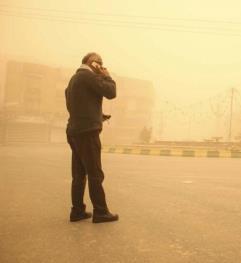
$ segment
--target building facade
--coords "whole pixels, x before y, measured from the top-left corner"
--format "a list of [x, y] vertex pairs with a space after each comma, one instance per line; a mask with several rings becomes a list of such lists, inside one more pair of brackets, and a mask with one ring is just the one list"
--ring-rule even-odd
[[[71, 69], [64, 69], [51, 67], [44, 65], [14, 61], [8, 61], [6, 68], [6, 76], [4, 86], [4, 97], [3, 102], [5, 111], [4, 114], [7, 120], [7, 139], [14, 141], [39, 141], [66, 142], [65, 129], [68, 117], [65, 102], [64, 91], [68, 84], [68, 82], [75, 70]], [[151, 82], [112, 75], [117, 83], [117, 98], [110, 101], [104, 100], [103, 112], [112, 115], [111, 121], [104, 124], [104, 129], [101, 134], [104, 144], [123, 144], [138, 143], [140, 139], [140, 134], [144, 127], [151, 127], [152, 116], [152, 112], [154, 101], [154, 90]]]
[[117, 98], [112, 101], [104, 101], [104, 109], [107, 113], [113, 115], [109, 123], [105, 124], [105, 128], [103, 131], [103, 142], [107, 144], [125, 144], [140, 143], [142, 138], [140, 138], [142, 131], [145, 127], [150, 129], [152, 126], [152, 120], [154, 104], [154, 89], [152, 83], [148, 81], [116, 76], [112, 76], [116, 80], [117, 86]]

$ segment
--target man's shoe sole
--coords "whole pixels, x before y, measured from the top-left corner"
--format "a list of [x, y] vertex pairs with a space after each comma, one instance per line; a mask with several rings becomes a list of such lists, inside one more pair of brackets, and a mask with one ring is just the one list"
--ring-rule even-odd
[[119, 217], [115, 218], [108, 218], [110, 219], [106, 218], [93, 218], [92, 223], [101, 223], [114, 222], [119, 220]]
[[87, 216], [80, 217], [76, 218], [78, 217], [74, 218], [70, 218], [70, 222], [75, 222], [83, 220], [88, 219], [92, 217], [92, 215], [85, 215]]

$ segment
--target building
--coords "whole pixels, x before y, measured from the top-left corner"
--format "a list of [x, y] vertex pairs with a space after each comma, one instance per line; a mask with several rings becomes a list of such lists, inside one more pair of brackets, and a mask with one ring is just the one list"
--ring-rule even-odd
[[[66, 87], [67, 78], [62, 72], [62, 70], [44, 65], [14, 61], [10, 61], [7, 63], [5, 84], [4, 91], [4, 115], [6, 127], [5, 140], [17, 142], [47, 142], [51, 141], [52, 133], [52, 127], [54, 124], [59, 122], [59, 119], [67, 118], [67, 114], [64, 108], [64, 87]], [[66, 69], [65, 74], [69, 71]]]
[[[73, 69], [56, 68], [44, 65], [14, 61], [8, 61], [6, 69], [6, 79], [4, 87], [4, 104], [7, 127], [7, 141], [13, 141], [66, 142], [65, 128], [68, 117], [65, 102], [64, 91], [72, 74], [75, 73]], [[109, 125], [105, 123], [105, 128], [102, 134], [103, 143], [108, 144], [122, 144], [139, 143], [140, 134], [144, 127], [151, 127], [152, 117], [152, 112], [154, 101], [154, 90], [151, 82], [112, 75], [117, 83], [117, 98], [110, 101], [104, 99], [104, 112], [112, 115]]]
[[154, 105], [154, 98], [155, 98], [153, 86], [151, 82], [143, 80], [130, 78], [115, 76], [112, 77], [116, 80], [117, 86], [117, 98], [112, 101], [104, 101], [104, 110], [107, 113], [112, 115], [109, 124], [105, 124], [106, 128], [103, 132], [103, 142], [107, 144], [125, 144], [140, 143], [140, 135], [142, 131], [145, 127], [150, 128], [152, 127], [152, 120]]

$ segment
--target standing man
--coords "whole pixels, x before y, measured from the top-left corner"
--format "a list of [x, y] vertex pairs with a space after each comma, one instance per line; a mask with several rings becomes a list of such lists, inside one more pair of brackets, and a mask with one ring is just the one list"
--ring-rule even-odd
[[71, 188], [72, 206], [70, 217], [70, 222], [78, 221], [84, 219], [90, 218], [92, 214], [85, 210], [86, 206], [83, 199], [86, 183], [86, 178], [88, 174], [89, 195], [93, 205], [93, 217], [92, 222], [97, 223], [114, 221], [118, 220], [118, 215], [110, 213], [107, 206], [104, 190], [102, 184], [104, 178], [104, 174], [102, 170], [101, 159], [101, 144], [99, 136], [102, 129], [102, 121], [107, 118], [102, 113], [102, 104], [103, 98], [112, 99], [116, 97], [116, 85], [106, 68], [102, 68], [102, 58], [96, 53], [88, 53], [82, 60], [82, 64], [70, 80], [67, 89], [65, 90], [66, 104], [69, 114], [69, 118], [67, 126], [67, 139], [72, 151], [72, 184]]

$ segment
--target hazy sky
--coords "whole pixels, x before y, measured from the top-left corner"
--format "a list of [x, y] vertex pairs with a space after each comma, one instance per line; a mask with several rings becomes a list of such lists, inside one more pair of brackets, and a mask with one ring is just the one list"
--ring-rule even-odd
[[[241, 84], [241, 0], [222, 1], [218, 0], [208, 0], [196, 1], [192, 0], [146, 1], [105, 1], [72, 1], [28, 0], [12, 1], [0, 1], [0, 27], [1, 37], [0, 54], [14, 56], [32, 61], [51, 64], [59, 66], [78, 67], [82, 56], [89, 51], [96, 51], [102, 54], [106, 66], [116, 74], [152, 80], [161, 98], [170, 100], [176, 103], [190, 104], [200, 99], [205, 99], [213, 95], [233, 86], [239, 88]], [[151, 30], [147, 23], [152, 23], [152, 27], [159, 27]], [[34, 19], [24, 18], [19, 16], [35, 17]], [[201, 30], [203, 33], [194, 33]], [[72, 23], [65, 21], [71, 19]]]

